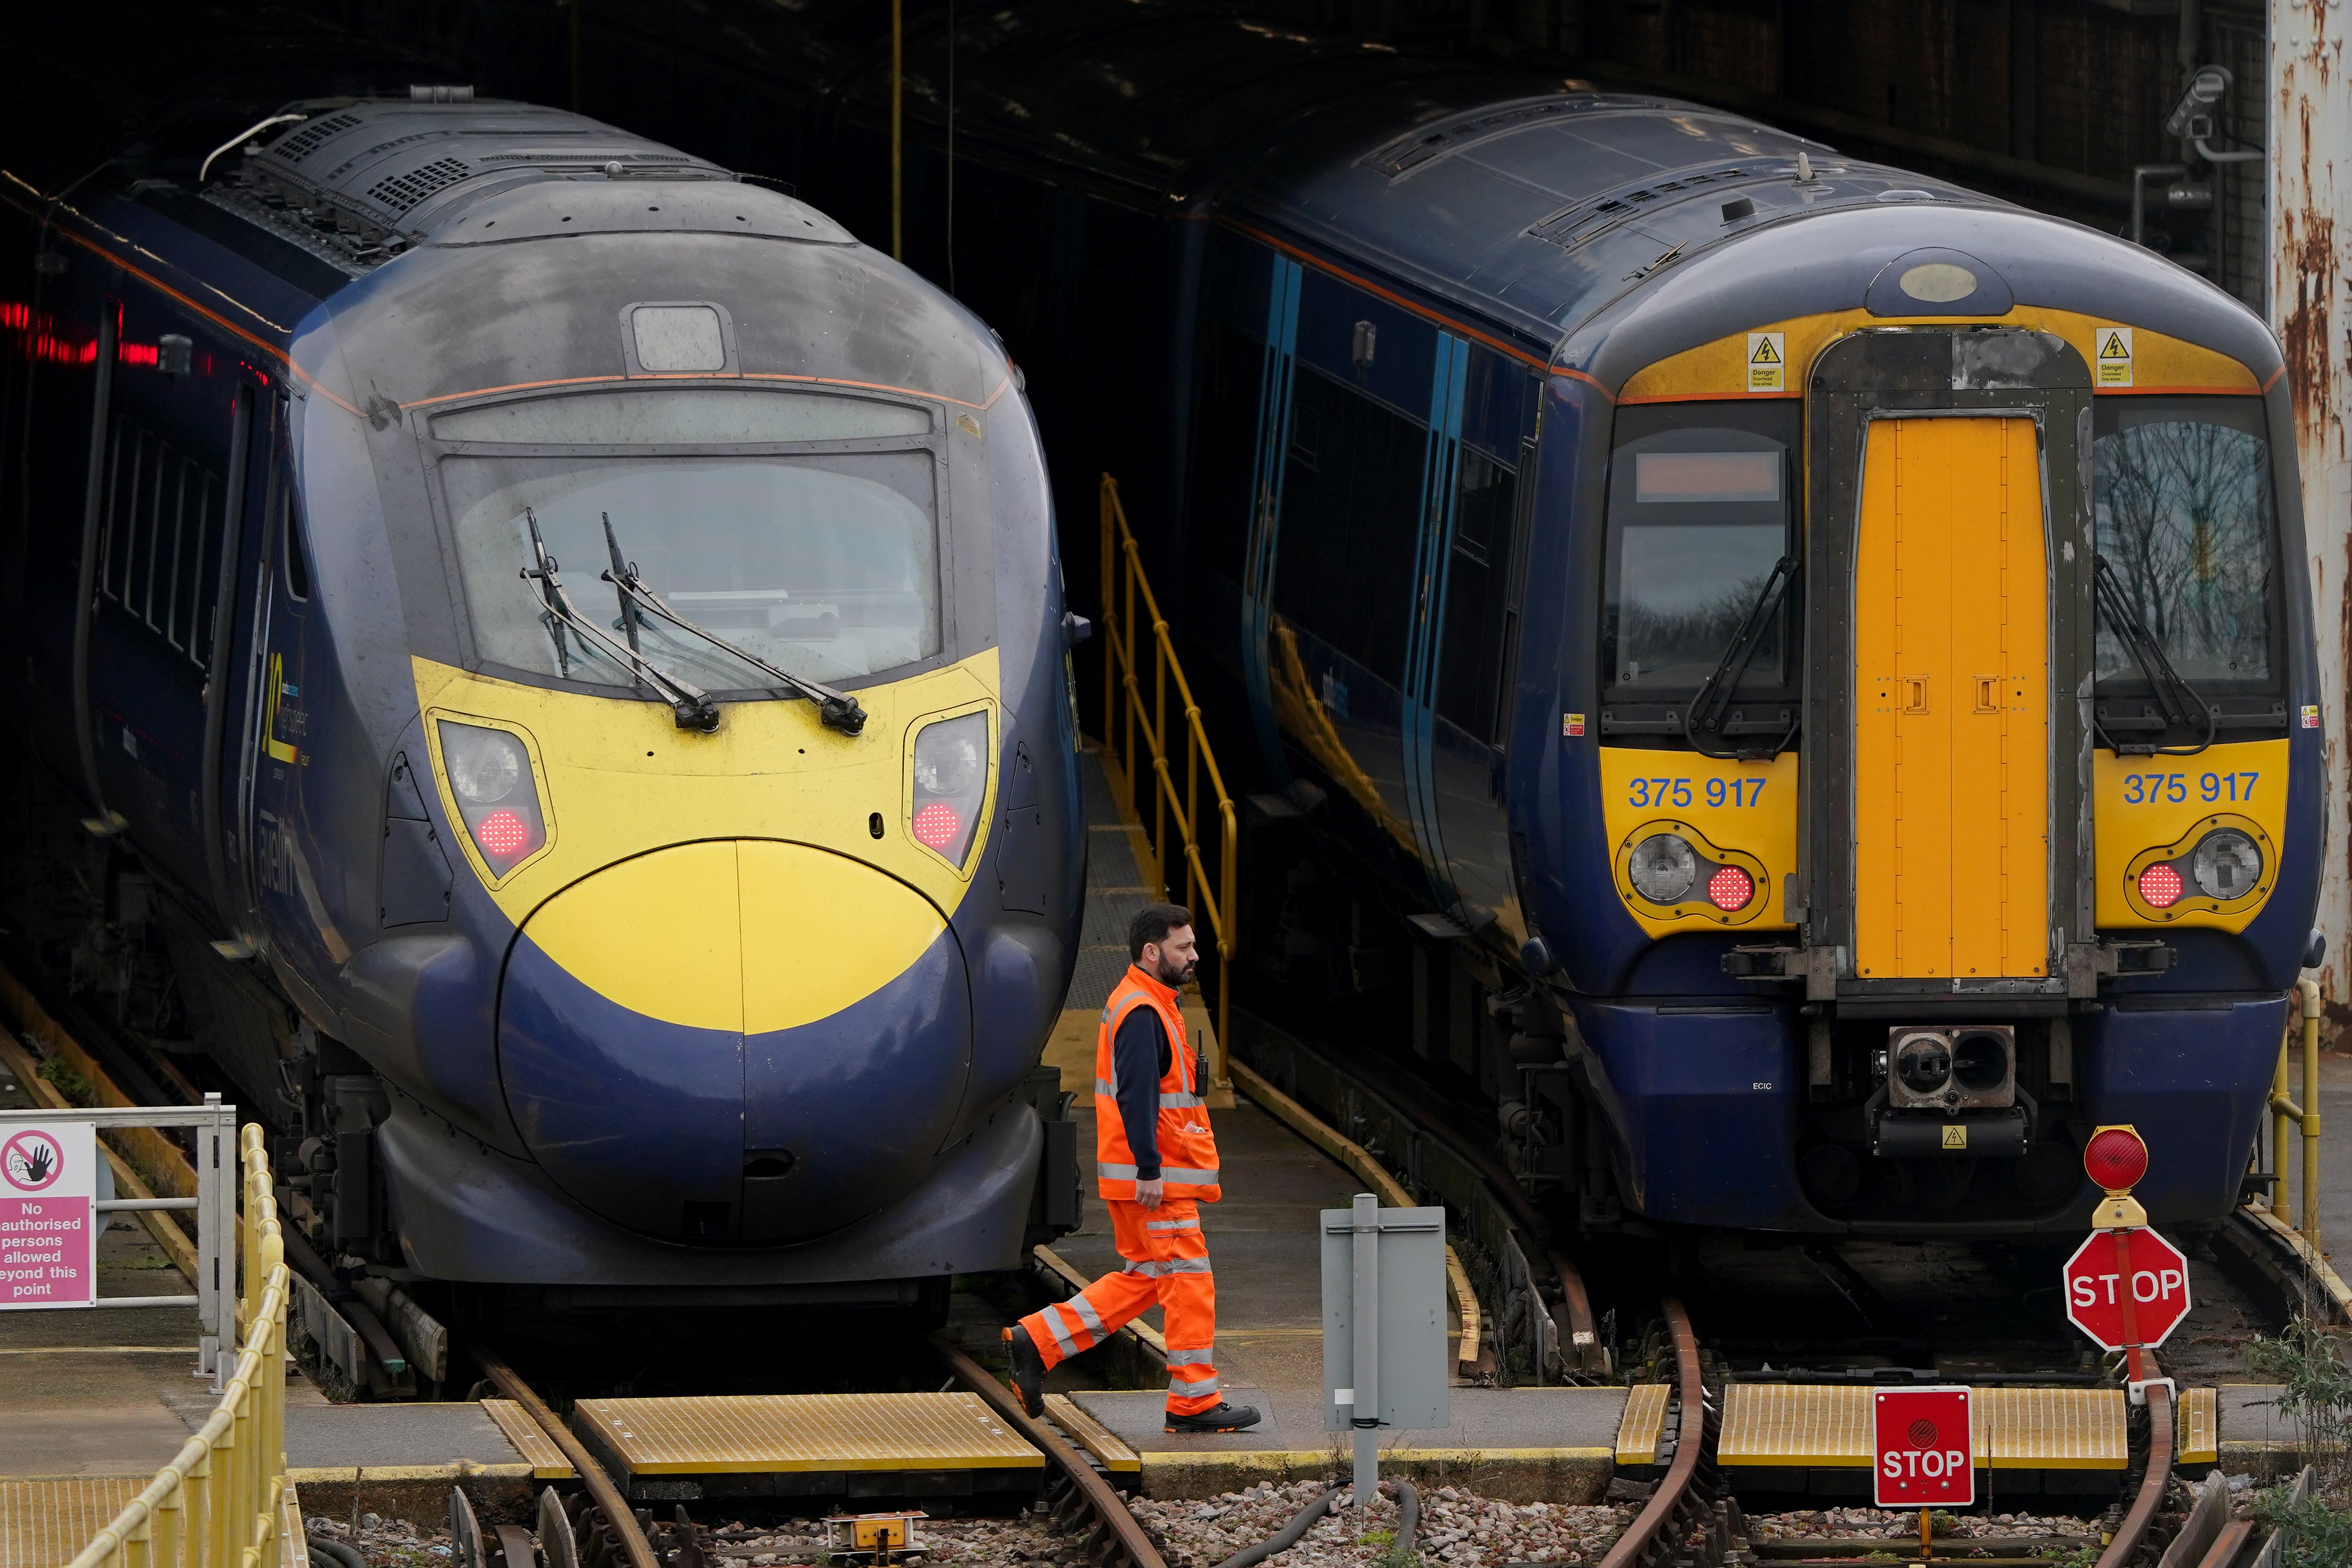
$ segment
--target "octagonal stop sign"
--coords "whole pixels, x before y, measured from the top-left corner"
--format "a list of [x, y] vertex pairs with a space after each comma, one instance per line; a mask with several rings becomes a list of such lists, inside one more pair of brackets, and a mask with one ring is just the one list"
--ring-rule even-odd
[[1974, 1495], [1970, 1390], [1963, 1385], [1874, 1390], [1874, 1501], [1879, 1508], [1907, 1509], [1973, 1506]]
[[2118, 1350], [2134, 1343], [2147, 1347], [2159, 1346], [2186, 1316], [2191, 1306], [2187, 1259], [2179, 1248], [2150, 1228], [2094, 1231], [2064, 1266], [2062, 1278], [2068, 1318], [2105, 1350]]

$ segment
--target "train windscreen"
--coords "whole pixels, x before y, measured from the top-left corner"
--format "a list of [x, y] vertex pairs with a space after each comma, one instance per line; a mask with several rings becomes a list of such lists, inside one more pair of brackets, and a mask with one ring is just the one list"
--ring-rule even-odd
[[[1798, 413], [1793, 405], [1678, 404], [1627, 407], [1619, 416], [1609, 483], [1603, 664], [1605, 679], [1618, 698], [1633, 700], [1695, 690], [1712, 674], [1764, 593], [1778, 561], [1795, 549], [1793, 465]], [[1773, 623], [1747, 668], [1742, 689], [1773, 689], [1787, 682], [1787, 615], [1776, 609]]]
[[[2273, 627], [2277, 552], [2270, 454], [2261, 401], [2251, 397], [2109, 397], [2097, 400], [2093, 468], [2096, 549], [2114, 583], [2182, 679], [2205, 688], [2242, 691], [2269, 685], [2273, 676]], [[2096, 644], [2096, 675], [2102, 689], [2145, 686], [2145, 677], [2110, 616], [2101, 616]]]

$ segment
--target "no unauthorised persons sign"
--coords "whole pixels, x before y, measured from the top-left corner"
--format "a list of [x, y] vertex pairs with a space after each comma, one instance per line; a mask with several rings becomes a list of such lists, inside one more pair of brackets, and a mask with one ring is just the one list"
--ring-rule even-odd
[[0, 1140], [0, 1310], [91, 1306], [96, 1300], [95, 1246], [96, 1140], [91, 1124], [65, 1122], [47, 1124], [12, 1123]]

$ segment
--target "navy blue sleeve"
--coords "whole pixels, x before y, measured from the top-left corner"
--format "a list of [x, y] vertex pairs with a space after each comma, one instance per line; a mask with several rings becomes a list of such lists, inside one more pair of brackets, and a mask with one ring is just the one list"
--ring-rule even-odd
[[1139, 1182], [1160, 1179], [1160, 1166], [1156, 1135], [1160, 1082], [1170, 1062], [1170, 1047], [1165, 1029], [1153, 1006], [1139, 1005], [1126, 1014], [1112, 1042], [1118, 1109]]

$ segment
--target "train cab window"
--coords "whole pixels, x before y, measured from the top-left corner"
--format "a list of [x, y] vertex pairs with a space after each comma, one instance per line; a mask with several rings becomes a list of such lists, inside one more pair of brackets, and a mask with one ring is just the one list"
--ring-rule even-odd
[[2270, 453], [2261, 401], [2254, 398], [2105, 397], [2095, 401], [2093, 469], [2095, 538], [2102, 575], [2095, 671], [2100, 696], [2144, 691], [2150, 678], [2132, 654], [2123, 619], [2137, 617], [2180, 679], [2208, 696], [2268, 691], [2273, 686], [2273, 622], [2277, 554]]
[[[773, 455], [624, 455], [446, 456], [440, 460], [476, 640], [483, 658], [515, 669], [604, 685], [634, 685], [629, 669], [570, 632], [559, 646], [534, 584], [517, 574], [530, 559], [532, 520], [576, 608], [607, 626], [624, 627], [616, 590], [598, 578], [618, 552], [680, 615], [792, 672], [824, 682], [853, 679], [928, 658], [940, 648], [933, 457], [927, 451]], [[644, 652], [665, 670], [718, 691], [769, 689], [773, 679], [690, 634], [641, 616], [637, 628]]]
[[[1798, 413], [1792, 403], [1764, 405], [1686, 404], [1630, 407], [1620, 413], [1609, 479], [1602, 671], [1612, 700], [1637, 703], [1688, 695], [1708, 679], [1766, 592], [1777, 562], [1796, 550], [1793, 464]], [[1769, 692], [1789, 685], [1793, 628], [1783, 608], [1746, 668], [1741, 689]]]

